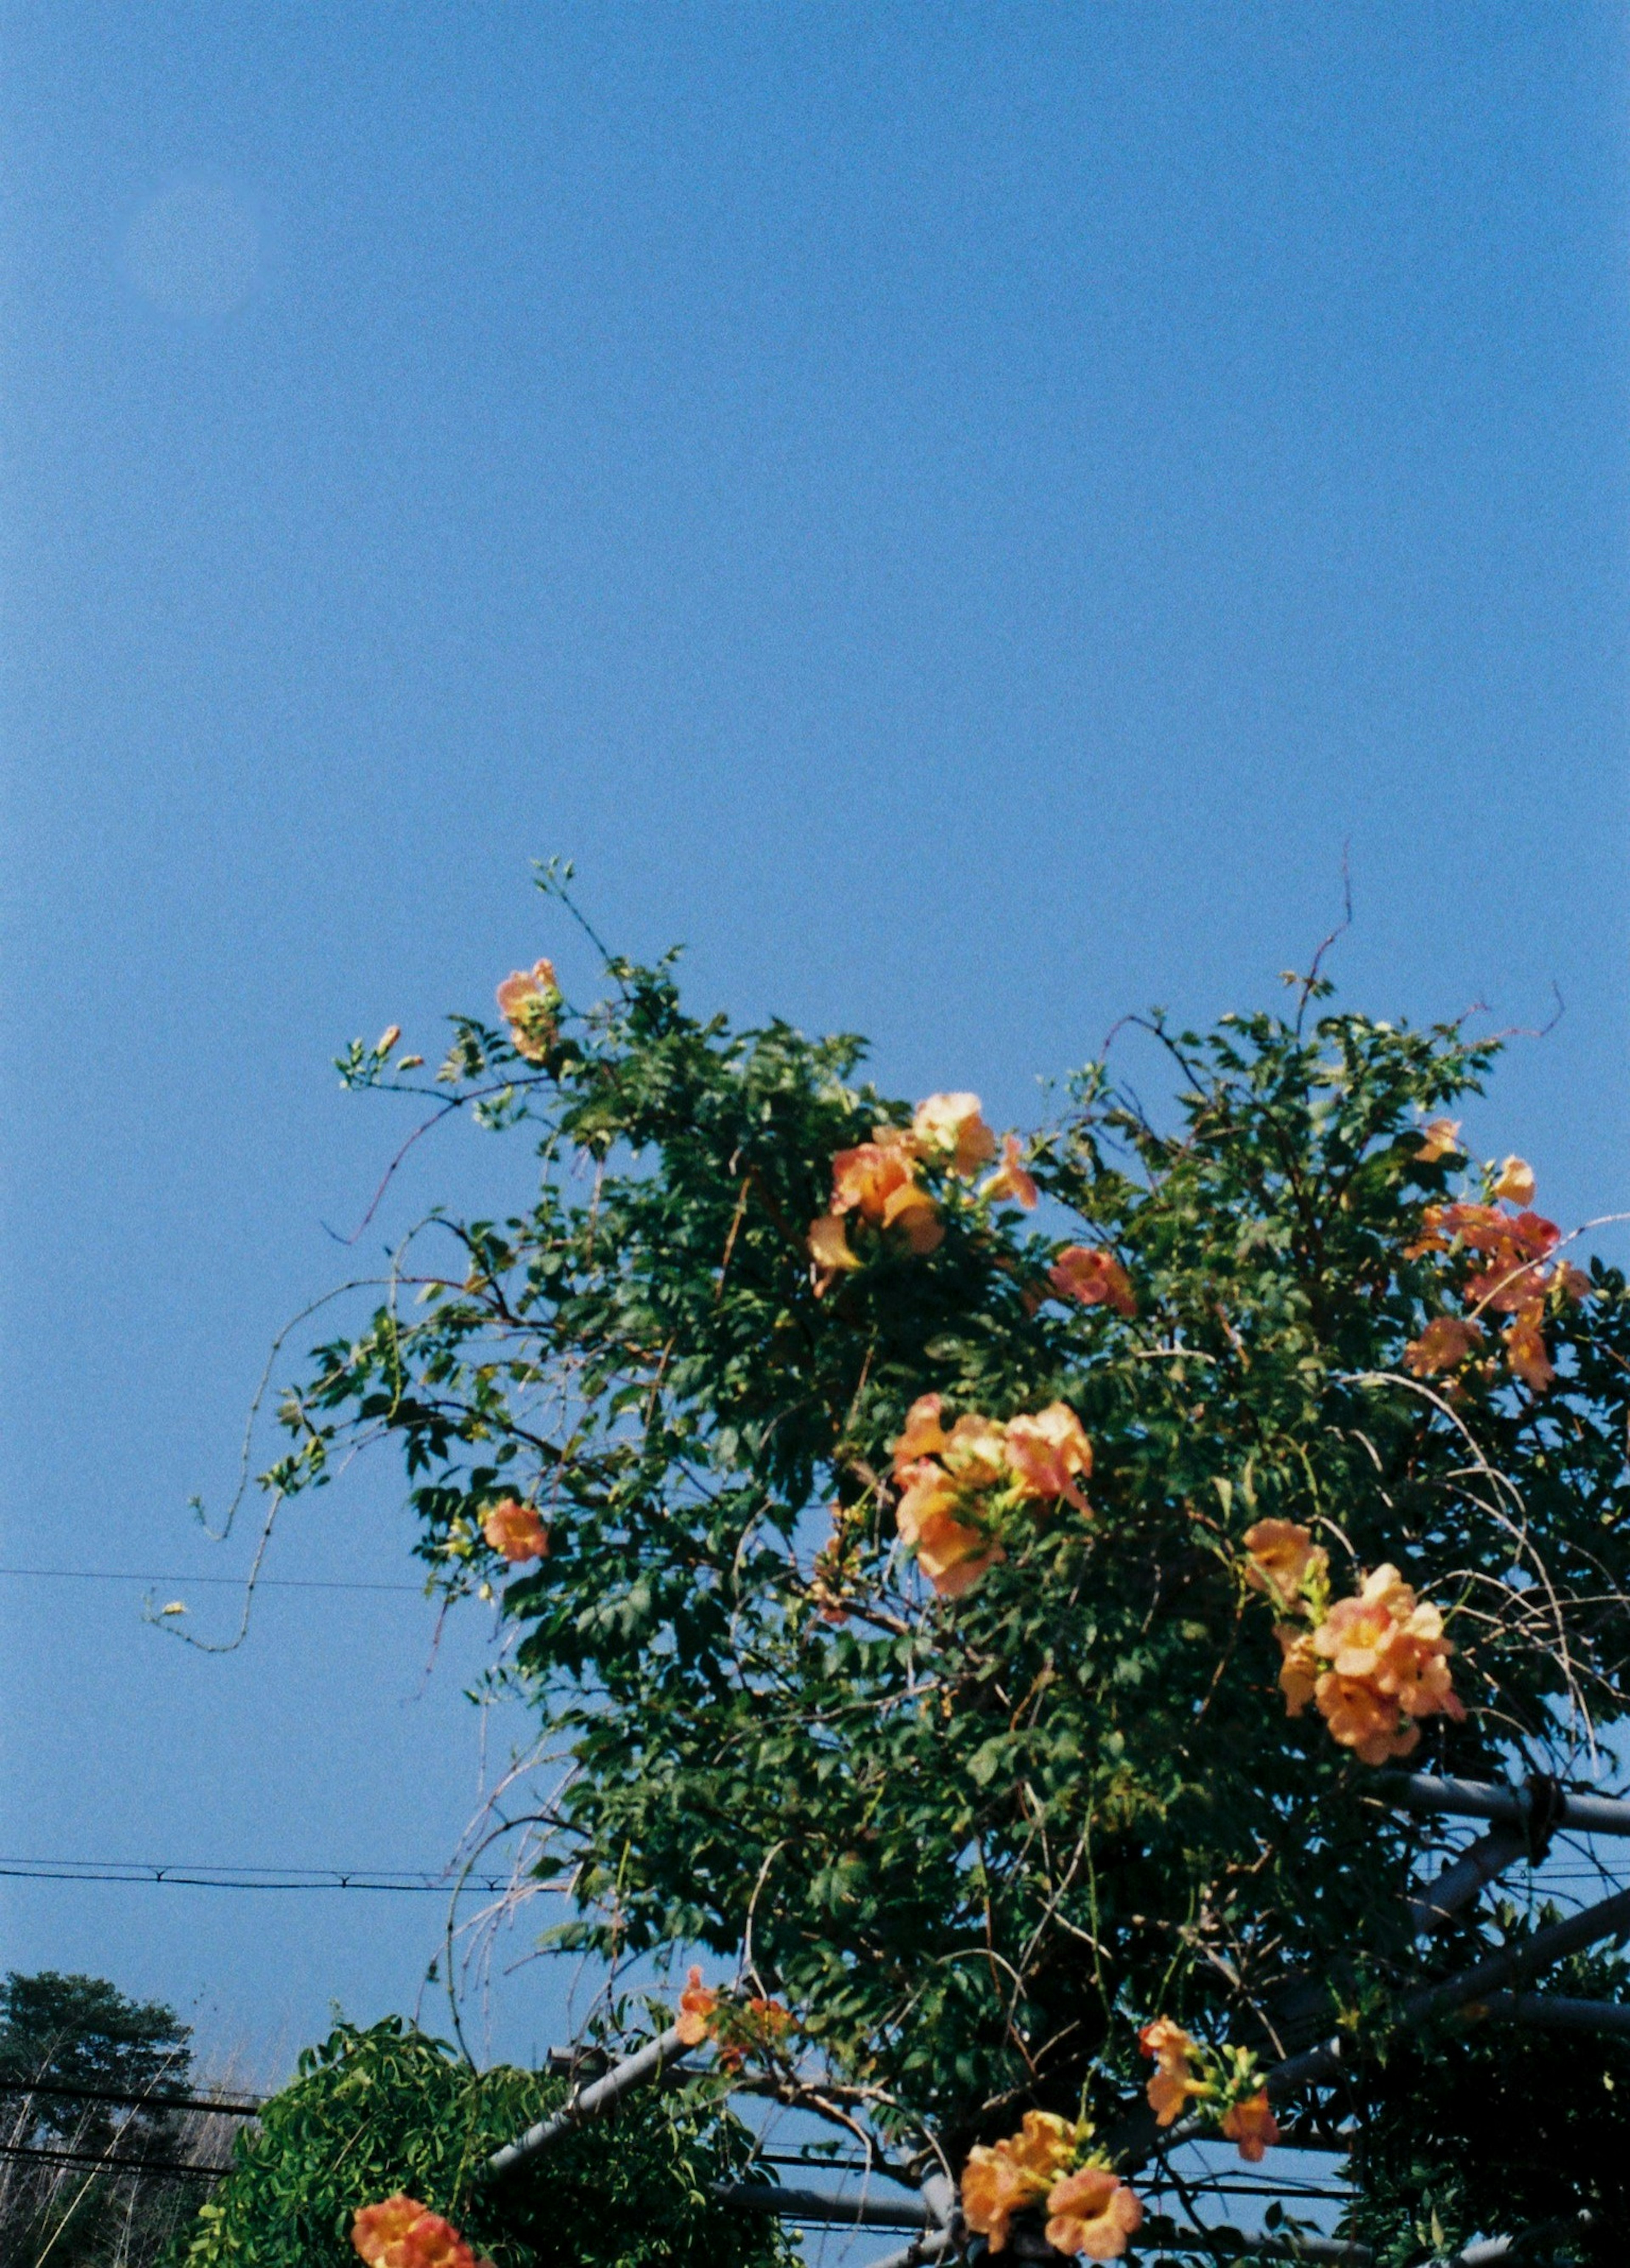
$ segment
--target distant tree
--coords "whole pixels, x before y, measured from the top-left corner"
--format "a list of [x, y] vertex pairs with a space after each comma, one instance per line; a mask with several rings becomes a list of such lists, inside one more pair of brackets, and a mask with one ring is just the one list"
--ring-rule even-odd
[[106, 1979], [49, 1970], [27, 1975], [10, 1971], [0, 1984], [0, 2080], [15, 2100], [19, 2090], [61, 2089], [71, 2091], [26, 2093], [32, 2124], [40, 2133], [61, 2136], [125, 2124], [133, 2114], [147, 2132], [163, 2125], [163, 2113], [93, 2101], [97, 2094], [143, 2095], [182, 2092], [191, 2069], [190, 2031], [166, 2003], [135, 2000]]
[[145, 2100], [184, 2091], [191, 2074], [190, 2030], [164, 2002], [135, 2000], [106, 1979], [77, 1974], [12, 1972], [0, 1983], [0, 2268], [151, 2268], [197, 2205], [199, 2185], [188, 2177], [136, 2170], [130, 2161], [177, 2162], [191, 2155], [201, 2122]]

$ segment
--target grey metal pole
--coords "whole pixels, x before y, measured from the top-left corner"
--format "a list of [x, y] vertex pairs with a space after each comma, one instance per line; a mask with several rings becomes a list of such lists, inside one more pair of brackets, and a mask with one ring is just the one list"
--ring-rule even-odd
[[500, 2178], [530, 2160], [560, 2135], [609, 2109], [628, 2088], [658, 2074], [667, 2064], [682, 2057], [687, 2051], [676, 2027], [672, 2027], [613, 2066], [603, 2076], [572, 2096], [561, 2110], [494, 2154], [485, 2167], [487, 2178]]
[[[1527, 1828], [1536, 1814], [1530, 1789], [1427, 1775], [1391, 1776], [1384, 1786], [1387, 1798], [1395, 1807], [1415, 1812], [1476, 1818]], [[1549, 1824], [1558, 1829], [1589, 1834], [1630, 1837], [1630, 1801], [1546, 1787], [1551, 1804]]]
[[1630, 2034], [1630, 2003], [1616, 2003], [1551, 1994], [1502, 1992], [1489, 1995], [1484, 2004], [1490, 2019], [1510, 2021], [1532, 2027], [1611, 2034]]

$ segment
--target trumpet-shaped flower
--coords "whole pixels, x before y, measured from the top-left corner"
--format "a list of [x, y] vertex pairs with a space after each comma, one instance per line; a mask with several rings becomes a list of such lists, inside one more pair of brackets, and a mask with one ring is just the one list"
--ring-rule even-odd
[[1143, 2220], [1143, 2206], [1133, 2191], [1108, 2168], [1088, 2165], [1057, 2183], [1048, 2198], [1047, 2242], [1060, 2252], [1097, 2261], [1121, 2258]]
[[904, 1430], [891, 1446], [895, 1476], [897, 1480], [904, 1468], [924, 1457], [938, 1455], [947, 1448], [948, 1439], [940, 1423], [943, 1408], [942, 1397], [936, 1393], [919, 1396], [908, 1411]]
[[1009, 1133], [1003, 1138], [1001, 1166], [981, 1186], [979, 1196], [987, 1200], [1015, 1203], [1026, 1211], [1034, 1210], [1038, 1197], [1037, 1185], [1022, 1164], [1022, 1147], [1015, 1135]]
[[824, 1294], [840, 1273], [859, 1270], [863, 1263], [849, 1245], [845, 1219], [841, 1213], [828, 1213], [819, 1217], [810, 1224], [807, 1241], [812, 1262], [812, 1275], [817, 1297]]
[[1481, 1325], [1471, 1318], [1437, 1314], [1427, 1322], [1419, 1337], [1410, 1342], [1405, 1351], [1405, 1366], [1417, 1377], [1426, 1377], [1458, 1367], [1474, 1352], [1485, 1336]]
[[1316, 1697], [1319, 1680], [1324, 1672], [1320, 1659], [1314, 1650], [1311, 1635], [1306, 1629], [1292, 1624], [1279, 1624], [1273, 1632], [1282, 1652], [1279, 1682], [1287, 1701], [1287, 1716], [1299, 1717]]
[[1136, 1314], [1136, 1305], [1128, 1278], [1119, 1260], [1105, 1248], [1072, 1245], [1060, 1251], [1049, 1272], [1049, 1282], [1056, 1294], [1085, 1306], [1106, 1304], [1128, 1319]]
[[1512, 1154], [1506, 1159], [1494, 1186], [1494, 1197], [1523, 1208], [1532, 1205], [1536, 1189], [1535, 1175], [1530, 1166], [1520, 1157]]
[[1508, 1366], [1535, 1395], [1545, 1392], [1554, 1381], [1556, 1372], [1548, 1354], [1542, 1327], [1544, 1309], [1541, 1302], [1534, 1301], [1519, 1309], [1503, 1339]]
[[513, 1565], [546, 1557], [549, 1550], [549, 1532], [535, 1508], [511, 1498], [489, 1508], [483, 1520], [483, 1535], [491, 1549]]
[[992, 2254], [1005, 2250], [1013, 2213], [1044, 2202], [1073, 2162], [1088, 2131], [1052, 2113], [1033, 2110], [1025, 2113], [1021, 2132], [992, 2145], [976, 2146], [970, 2152], [961, 2179], [963, 2213], [970, 2231], [985, 2236]]
[[1436, 1163], [1444, 1158], [1464, 1154], [1458, 1138], [1461, 1121], [1441, 1116], [1429, 1121], [1420, 1130], [1422, 1138], [1420, 1146], [1416, 1154], [1416, 1162], [1423, 1164]]
[[497, 1004], [509, 1026], [512, 1043], [522, 1058], [537, 1064], [545, 1060], [557, 1037], [556, 1018], [561, 1000], [553, 964], [547, 959], [540, 959], [530, 970], [514, 971], [497, 987]]
[[1322, 1578], [1327, 1567], [1327, 1553], [1314, 1543], [1311, 1531], [1297, 1523], [1280, 1519], [1266, 1519], [1257, 1521], [1243, 1537], [1247, 1555], [1245, 1575], [1250, 1587], [1272, 1597], [1281, 1609], [1288, 1609], [1299, 1596], [1309, 1578]]
[[1000, 1542], [963, 1515], [965, 1498], [944, 1468], [926, 1458], [904, 1470], [905, 1488], [896, 1509], [896, 1526], [902, 1540], [914, 1552], [918, 1565], [940, 1596], [965, 1596], [988, 1568], [1006, 1557]]
[[996, 1156], [996, 1137], [982, 1117], [980, 1098], [968, 1092], [933, 1094], [919, 1104], [914, 1113], [911, 1131], [922, 1152], [958, 1175], [968, 1176]]
[[831, 1215], [853, 1211], [878, 1230], [899, 1229], [910, 1250], [919, 1255], [933, 1249], [944, 1236], [937, 1203], [916, 1179], [923, 1145], [906, 1130], [879, 1126], [870, 1142], [837, 1153], [833, 1159]]
[[1362, 1762], [1374, 1765], [1408, 1755], [1420, 1742], [1420, 1726], [1414, 1720], [1405, 1721], [1396, 1700], [1377, 1691], [1367, 1679], [1344, 1677], [1336, 1672], [1325, 1672], [1318, 1679], [1315, 1698], [1332, 1737], [1341, 1745], [1353, 1749]]
[[682, 2043], [692, 2047], [702, 2044], [712, 2032], [719, 2011], [719, 1995], [717, 1990], [703, 1985], [703, 1971], [697, 1964], [689, 1968], [687, 1985], [680, 1996], [679, 2013], [675, 2028]]
[[1139, 2040], [1144, 2053], [1154, 2060], [1156, 2067], [1147, 2084], [1147, 2098], [1160, 2127], [1171, 2125], [1191, 2099], [1208, 2092], [1204, 2081], [1197, 2076], [1192, 2066], [1199, 2050], [1184, 2029], [1163, 2016], [1143, 2027]]
[[402, 2192], [378, 2205], [358, 2210], [352, 2226], [352, 2246], [371, 2268], [477, 2268], [474, 2253], [450, 2223]]
[[1076, 1484], [1076, 1476], [1089, 1476], [1092, 1468], [1092, 1449], [1073, 1410], [1063, 1402], [1055, 1402], [1038, 1413], [1016, 1417], [1006, 1427], [1006, 1457], [1020, 1491], [1026, 1497], [1046, 1500], [1066, 1499], [1085, 1514], [1091, 1509]]
[[387, 2249], [401, 2241], [426, 2210], [419, 2202], [405, 2193], [399, 2192], [378, 2203], [358, 2210], [352, 2223], [352, 2247], [372, 2268], [382, 2259]]
[[1280, 2133], [1271, 2109], [1265, 2089], [1262, 2089], [1231, 2106], [1221, 2121], [1221, 2133], [1236, 2143], [1243, 2159], [1253, 2163], [1260, 2162], [1267, 2148], [1280, 2142]]

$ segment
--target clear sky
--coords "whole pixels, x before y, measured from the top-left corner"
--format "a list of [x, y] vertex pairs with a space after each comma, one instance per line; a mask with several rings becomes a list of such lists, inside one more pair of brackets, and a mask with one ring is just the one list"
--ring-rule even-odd
[[[1449, 1015], [1480, 998], [1499, 1024], [1559, 1027], [1522, 1043], [1473, 1136], [1536, 1160], [1542, 1201], [1568, 1219], [1626, 1207], [1626, 9], [1576, 2], [940, 4], [249, 6], [14, 2], [0, 10], [5, 1313], [0, 1559], [13, 1568], [234, 1572], [185, 1510], [229, 1491], [241, 1418], [272, 1332], [350, 1263], [323, 1227], [350, 1230], [404, 1122], [336, 1090], [330, 1055], [394, 1020], [422, 1045], [513, 965], [556, 950], [577, 993], [587, 964], [527, 887], [530, 858], [570, 853], [601, 930], [635, 954], [686, 941], [698, 1002], [870, 1032], [889, 1087], [975, 1086], [1011, 1122], [1125, 1010], [1158, 1000], [1196, 1018], [1267, 1000], [1339, 916], [1346, 844], [1358, 918], [1333, 962], [1348, 996], [1382, 1014]], [[402, 1593], [277, 1591], [232, 1656], [190, 1654], [141, 1622], [141, 1587], [0, 1576], [0, 1857], [437, 1867], [477, 1800], [479, 1618], [432, 1644], [430, 1609]], [[178, 2001], [267, 2070], [346, 2009], [409, 2007], [441, 1927], [436, 1899], [134, 1889], [0, 1881], [0, 1965], [85, 1967]], [[394, 1475], [375, 1468], [299, 1511], [276, 1555], [282, 1577], [411, 1581]], [[527, 1165], [468, 1134], [414, 1161], [365, 1250], [432, 1197], [521, 1189]], [[494, 1983], [493, 2043], [525, 2054], [560, 2033], [558, 1988], [535, 1966]], [[232, 1594], [169, 1584], [203, 1634], [230, 1626]]]

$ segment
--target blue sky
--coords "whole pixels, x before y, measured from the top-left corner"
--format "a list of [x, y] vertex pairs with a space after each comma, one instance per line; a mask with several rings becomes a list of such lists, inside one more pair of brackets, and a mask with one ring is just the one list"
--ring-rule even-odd
[[[1012, 1121], [1125, 1010], [1157, 1000], [1194, 1018], [1269, 999], [1339, 916], [1346, 845], [1358, 917], [1333, 964], [1348, 996], [1382, 1014], [1488, 1013], [1551, 1035], [1520, 1043], [1473, 1135], [1535, 1159], [1542, 1198], [1567, 1219], [1625, 1207], [1626, 12], [1592, 4], [994, 5], [104, 7], [79, 1], [1, 15], [6, 1251], [2, 1557], [7, 1567], [232, 1572], [185, 1510], [229, 1490], [241, 1418], [272, 1332], [329, 1281], [402, 1122], [336, 1089], [330, 1055], [394, 1020], [429, 1049], [441, 1016], [546, 950], [582, 991], [588, 964], [527, 887], [532, 857], [569, 853], [601, 929], [635, 954], [684, 940], [698, 1001], [870, 1032], [889, 1087], [973, 1086]], [[437, 1867], [477, 1800], [478, 1724], [461, 1691], [490, 1651], [478, 1617], [432, 1644], [431, 1611], [404, 1594], [275, 1592], [237, 1654], [192, 1655], [142, 1624], [139, 1587], [0, 1578], [0, 1856]], [[2, 1883], [0, 1962], [89, 1968], [175, 1999], [269, 2070], [345, 2008], [409, 2007], [441, 1926], [436, 1901]], [[376, 1468], [299, 1512], [276, 1555], [284, 1577], [411, 1580], [394, 1476]], [[526, 1162], [457, 1134], [403, 1175], [371, 1248], [425, 1203], [519, 1189]], [[560, 2032], [558, 1984], [535, 1966], [494, 1984], [491, 2043], [524, 2055]], [[230, 1594], [191, 1591], [194, 1629], [225, 1628]]]

